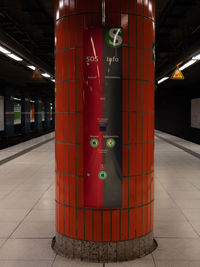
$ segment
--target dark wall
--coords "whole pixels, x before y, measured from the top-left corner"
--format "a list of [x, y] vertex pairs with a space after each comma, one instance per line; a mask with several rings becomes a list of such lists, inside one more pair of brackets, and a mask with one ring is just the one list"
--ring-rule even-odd
[[197, 82], [192, 82], [192, 78], [190, 77], [192, 74], [191, 69], [190, 72], [186, 74], [184, 81], [178, 81], [168, 80], [161, 84], [157, 86], [155, 97], [155, 111], [156, 109], [155, 118], [155, 128], [159, 130], [182, 138], [196, 143], [200, 144], [200, 129], [191, 128], [191, 99], [200, 98], [200, 84]]

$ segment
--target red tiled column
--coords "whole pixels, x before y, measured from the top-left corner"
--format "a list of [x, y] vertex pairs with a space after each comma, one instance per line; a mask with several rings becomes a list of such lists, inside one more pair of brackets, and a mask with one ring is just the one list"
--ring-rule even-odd
[[83, 52], [83, 29], [92, 26], [101, 26], [102, 22], [101, 15], [101, 0], [55, 0], [56, 64], [56, 146], [56, 226], [57, 234], [53, 244], [55, 250], [61, 254], [74, 258], [79, 258], [91, 261], [103, 261], [101, 262], [128, 260], [148, 254], [156, 247], [153, 238], [154, 186], [153, 182], [154, 154], [154, 69], [155, 7], [155, 0], [106, 0], [106, 26], [123, 27], [123, 175], [122, 179], [123, 189], [123, 202], [121, 208], [97, 209], [84, 207], [83, 158]]

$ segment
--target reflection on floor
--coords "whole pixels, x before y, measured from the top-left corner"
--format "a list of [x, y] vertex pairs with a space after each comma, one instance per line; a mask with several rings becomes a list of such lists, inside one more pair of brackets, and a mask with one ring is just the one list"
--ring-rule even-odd
[[[0, 166], [0, 267], [48, 267], [103, 266], [103, 264], [94, 264], [68, 260], [56, 255], [51, 248], [51, 239], [55, 235], [54, 220], [54, 142], [52, 141]], [[130, 262], [111, 264], [105, 264], [105, 266], [135, 267], [140, 266], [151, 267], [155, 266], [164, 267], [194, 267], [200, 266], [200, 159], [169, 143], [156, 136], [155, 171], [155, 187], [156, 191], [155, 214], [155, 237], [158, 242], [159, 248], [152, 254], [142, 259]], [[188, 144], [191, 150], [198, 152], [198, 146], [191, 143], [191, 145]], [[162, 137], [175, 139], [162, 133]], [[182, 139], [182, 144], [184, 147], [184, 142]]]

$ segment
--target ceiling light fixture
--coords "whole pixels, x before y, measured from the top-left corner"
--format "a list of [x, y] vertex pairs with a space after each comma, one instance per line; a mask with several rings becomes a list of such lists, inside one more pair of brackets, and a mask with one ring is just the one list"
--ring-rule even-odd
[[23, 59], [19, 57], [14, 54], [10, 53], [11, 54], [5, 54], [8, 56], [13, 59], [17, 61], [23, 61]]
[[28, 65], [27, 67], [30, 69], [35, 70], [37, 68], [34, 66]]
[[163, 78], [158, 81], [158, 85], [159, 84], [167, 80], [168, 78], [169, 80], [169, 77], [165, 77]]
[[193, 59], [191, 60], [186, 63], [181, 67], [179, 68], [181, 71], [187, 68], [196, 62], [197, 61]]
[[197, 56], [192, 57], [193, 60], [200, 60], [200, 54], [195, 55]]
[[48, 78], [52, 77], [50, 75], [46, 73], [42, 73], [42, 77], [43, 76], [47, 78]]
[[5, 53], [3, 54], [7, 54], [11, 53], [11, 52], [1, 46], [0, 47], [0, 52]]
[[55, 79], [51, 79], [51, 81], [55, 83]]

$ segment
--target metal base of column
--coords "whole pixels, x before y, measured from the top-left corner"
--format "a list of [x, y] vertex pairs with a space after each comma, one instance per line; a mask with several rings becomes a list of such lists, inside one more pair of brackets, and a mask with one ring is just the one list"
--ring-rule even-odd
[[115, 262], [133, 260], [137, 258], [140, 258], [151, 253], [157, 246], [157, 242], [153, 238], [153, 234], [152, 232], [142, 237], [130, 240], [125, 241], [113, 242], [99, 242], [85, 241], [73, 239], [62, 235], [57, 233], [52, 242], [52, 247], [56, 253], [65, 257], [73, 259], [77, 259], [90, 262], [100, 262], [104, 263], [111, 262]]

